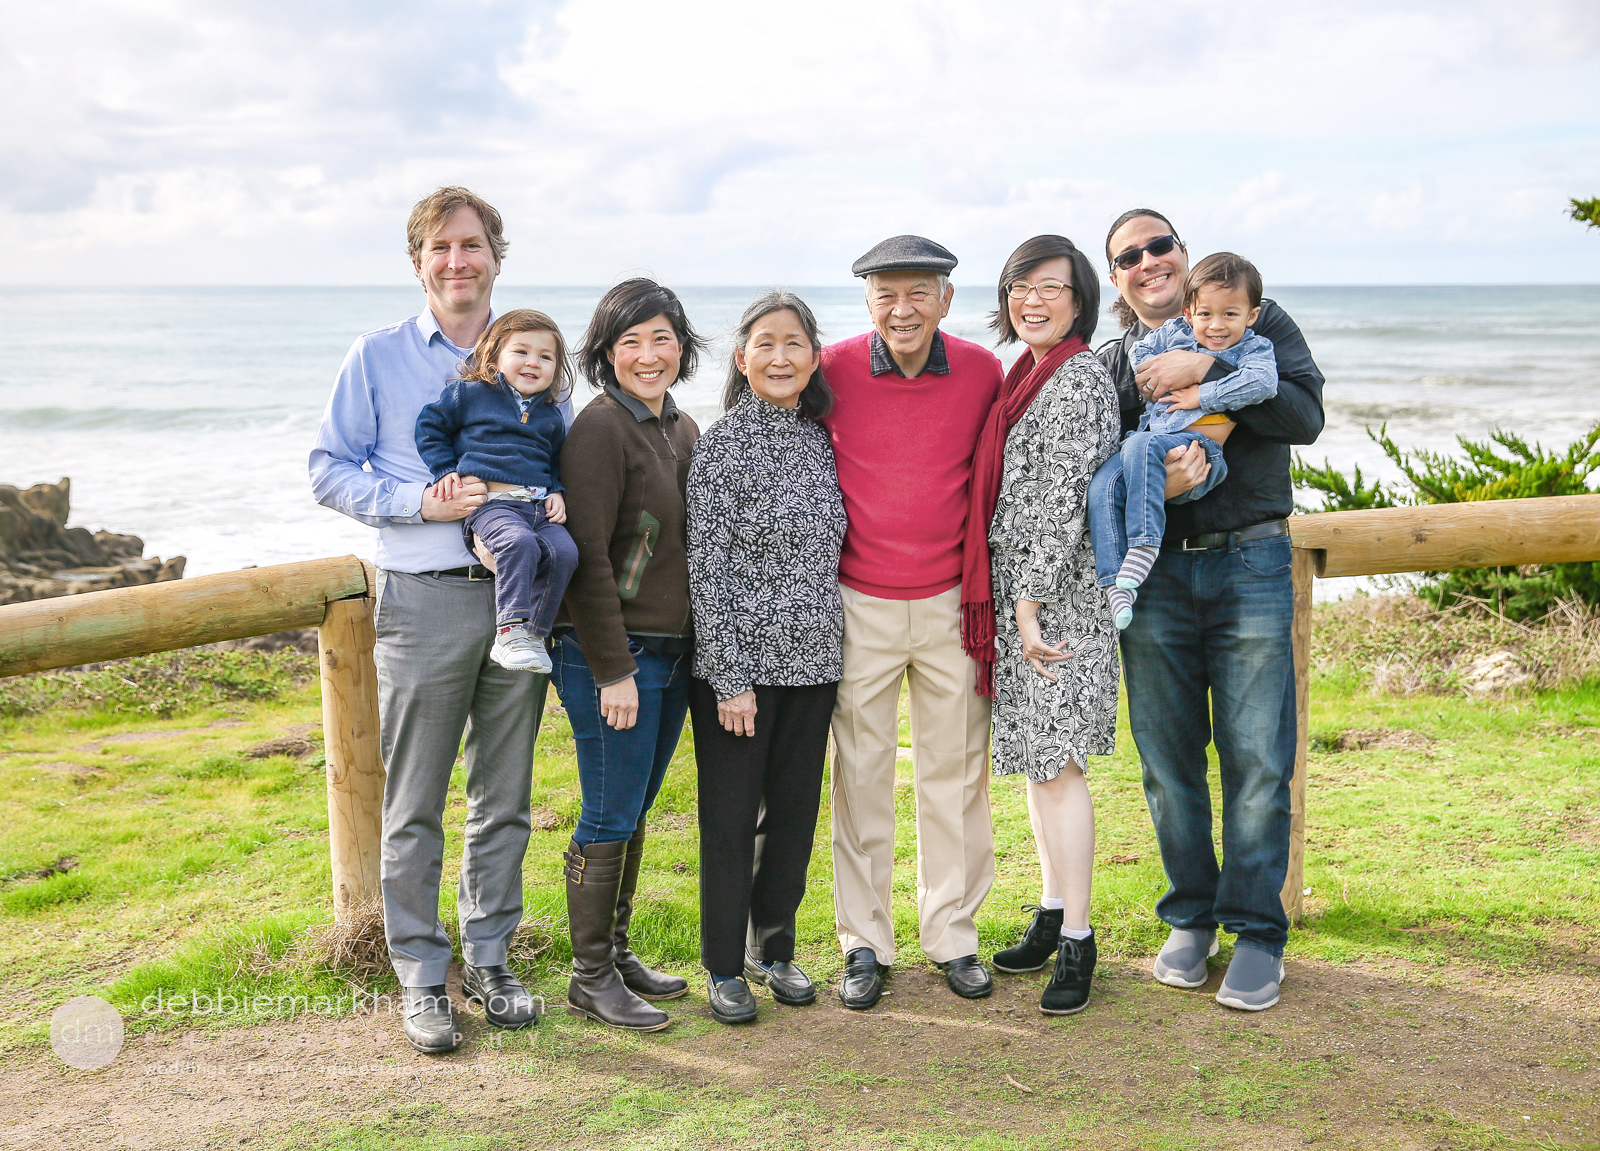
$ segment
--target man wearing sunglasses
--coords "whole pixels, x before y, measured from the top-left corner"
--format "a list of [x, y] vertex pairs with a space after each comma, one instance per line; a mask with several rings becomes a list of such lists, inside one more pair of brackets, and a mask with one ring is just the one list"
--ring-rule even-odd
[[[1238, 423], [1224, 445], [1228, 478], [1198, 501], [1169, 505], [1160, 558], [1139, 593], [1138, 610], [1121, 639], [1132, 730], [1143, 766], [1144, 784], [1169, 886], [1156, 911], [1172, 930], [1153, 967], [1156, 980], [1174, 987], [1198, 988], [1208, 981], [1207, 959], [1218, 951], [1218, 927], [1237, 935], [1232, 959], [1216, 997], [1225, 1006], [1258, 1012], [1278, 1003], [1288, 922], [1280, 898], [1287, 868], [1296, 720], [1291, 633], [1293, 602], [1286, 517], [1291, 513], [1290, 444], [1311, 444], [1323, 428], [1322, 379], [1299, 328], [1275, 302], [1265, 298], [1253, 330], [1274, 345], [1279, 381], [1277, 396], [1229, 413]], [[1135, 372], [1129, 356], [1135, 342], [1182, 311], [1188, 253], [1169, 220], [1150, 209], [1135, 209], [1116, 220], [1106, 238], [1111, 281], [1121, 296], [1113, 308], [1127, 332], [1097, 351], [1118, 386], [1124, 431], [1133, 430], [1147, 401], [1228, 374], [1230, 366], [1202, 353], [1174, 351], [1151, 358]], [[1194, 486], [1206, 471], [1202, 450], [1193, 445], [1168, 456], [1168, 499]], [[1223, 793], [1221, 866], [1214, 851], [1206, 749], [1215, 739]]]

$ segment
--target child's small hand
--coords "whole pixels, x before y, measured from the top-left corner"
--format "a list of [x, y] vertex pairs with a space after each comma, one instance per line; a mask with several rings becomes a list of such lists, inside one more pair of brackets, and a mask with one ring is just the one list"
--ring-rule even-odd
[[1170, 405], [1167, 410], [1181, 409], [1188, 410], [1197, 410], [1200, 406], [1199, 385], [1191, 385], [1184, 388], [1173, 390], [1163, 397], [1162, 402]]
[[564, 524], [567, 518], [563, 496], [559, 493], [552, 493], [545, 498], [545, 508], [549, 522], [559, 524]]
[[459, 474], [455, 472], [451, 472], [439, 480], [434, 488], [434, 494], [437, 499], [449, 501], [457, 497], [461, 487], [461, 482]]

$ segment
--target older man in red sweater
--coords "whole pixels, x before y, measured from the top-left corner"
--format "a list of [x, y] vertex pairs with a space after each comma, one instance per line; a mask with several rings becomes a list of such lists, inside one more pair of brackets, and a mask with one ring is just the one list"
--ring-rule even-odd
[[962, 554], [972, 460], [981, 428], [1002, 384], [1001, 364], [989, 350], [938, 331], [954, 294], [947, 278], [958, 262], [946, 248], [919, 236], [900, 236], [884, 241], [854, 263], [852, 272], [863, 278], [875, 331], [829, 346], [822, 365], [837, 398], [827, 419], [849, 522], [839, 567], [845, 615], [844, 666], [833, 721], [836, 756], [832, 777], [833, 849], [837, 930], [847, 963], [838, 994], [847, 1008], [866, 1009], [878, 1002], [895, 950], [891, 908], [899, 685], [909, 676], [918, 845], [918, 909], [921, 946], [957, 994], [972, 999], [990, 994], [991, 976], [978, 959], [974, 915], [993, 882], [994, 858], [988, 791], [989, 700], [975, 693], [975, 665], [962, 649], [960, 634]]

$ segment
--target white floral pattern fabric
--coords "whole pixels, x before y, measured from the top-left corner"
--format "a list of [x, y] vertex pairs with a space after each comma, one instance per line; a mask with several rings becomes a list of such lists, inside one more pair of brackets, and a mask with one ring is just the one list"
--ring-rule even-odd
[[[1099, 360], [1086, 350], [1062, 364], [1007, 435], [1002, 480], [990, 537], [998, 647], [995, 671], [993, 770], [996, 775], [1023, 773], [1039, 783], [1055, 778], [1070, 759], [1086, 772], [1088, 755], [1109, 755], [1114, 749], [1118, 687], [1117, 640], [1105, 593], [1097, 583], [1094, 557], [1087, 529], [1087, 492], [1093, 474], [1118, 448], [1120, 430], [1119, 402], [1113, 381]], [[1019, 598], [1041, 602], [1038, 617], [1046, 643], [1065, 641], [1074, 658], [1049, 665], [1059, 682], [1050, 682], [1024, 661], [1014, 610]]]
[[695, 676], [712, 684], [719, 702], [757, 686], [801, 686], [828, 683], [842, 679], [843, 608], [838, 587], [838, 564], [847, 522], [829, 435], [820, 424], [748, 394], [705, 432], [695, 446], [687, 486], [690, 597], [696, 637]]

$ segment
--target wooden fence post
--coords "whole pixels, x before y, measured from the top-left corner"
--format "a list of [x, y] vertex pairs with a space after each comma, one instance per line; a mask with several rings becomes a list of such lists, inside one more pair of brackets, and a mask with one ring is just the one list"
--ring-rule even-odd
[[344, 921], [353, 910], [379, 894], [381, 821], [385, 774], [380, 752], [376, 669], [373, 660], [374, 637], [373, 600], [370, 596], [330, 601], [318, 630], [329, 815], [329, 836], [335, 921]]
[[1282, 905], [1292, 924], [1300, 921], [1303, 905], [1306, 786], [1309, 721], [1309, 683], [1313, 606], [1313, 580], [1318, 560], [1318, 551], [1297, 547], [1292, 552], [1293, 613], [1292, 640], [1297, 725], [1293, 780], [1291, 784], [1291, 818], [1289, 858], [1285, 882], [1281, 894]]

